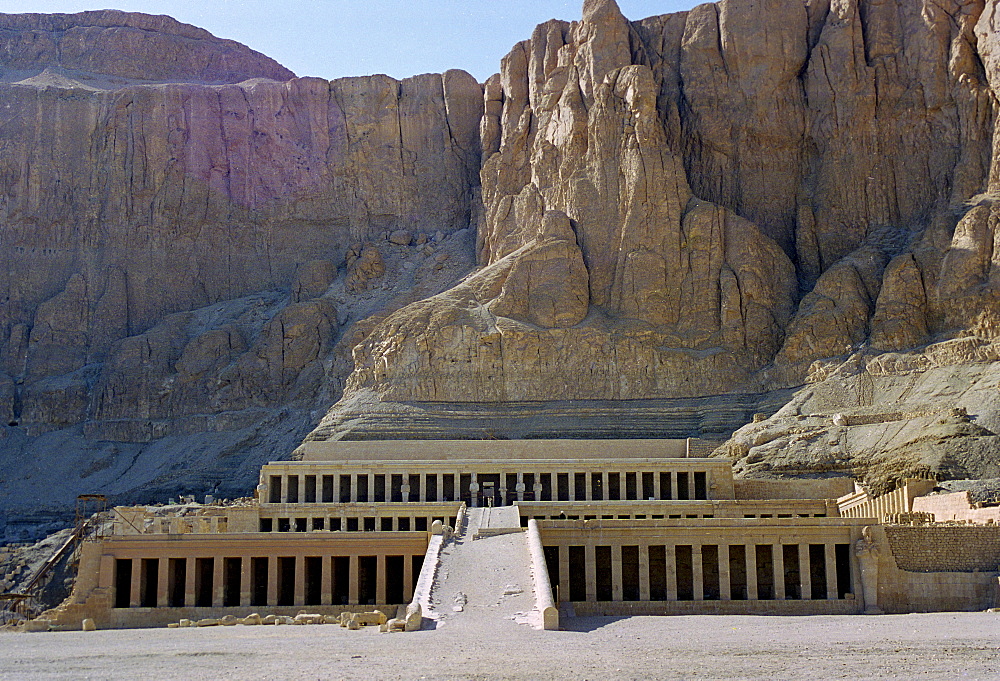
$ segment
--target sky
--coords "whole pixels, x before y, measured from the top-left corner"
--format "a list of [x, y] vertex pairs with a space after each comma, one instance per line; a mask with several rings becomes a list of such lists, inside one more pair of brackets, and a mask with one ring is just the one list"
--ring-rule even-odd
[[[363, 0], [0, 0], [0, 13], [67, 13], [108, 8], [157, 14], [167, 14], [180, 21], [204, 28], [219, 37], [236, 40], [273, 58], [300, 76], [338, 77], [384, 73], [397, 78], [455, 68], [465, 69], [481, 81], [499, 70], [499, 61], [517, 41], [529, 38], [535, 25], [550, 19], [579, 20], [583, 0], [413, 0], [409, 1]], [[694, 0], [617, 0], [624, 15], [632, 20], [687, 9], [698, 3]]]

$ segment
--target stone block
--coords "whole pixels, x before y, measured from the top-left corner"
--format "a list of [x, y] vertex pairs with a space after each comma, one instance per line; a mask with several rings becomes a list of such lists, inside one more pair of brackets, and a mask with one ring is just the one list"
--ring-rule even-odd
[[81, 623], [81, 627], [82, 631], [95, 631], [97, 628], [95, 623], [92, 618], [84, 618]]

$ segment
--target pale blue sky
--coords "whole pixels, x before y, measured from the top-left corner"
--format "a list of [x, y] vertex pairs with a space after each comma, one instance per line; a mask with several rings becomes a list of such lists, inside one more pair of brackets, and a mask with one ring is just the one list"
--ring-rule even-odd
[[[112, 7], [116, 9], [169, 15], [180, 21], [203, 27], [217, 36], [237, 40], [273, 58], [301, 76], [318, 76], [330, 79], [343, 76], [385, 73], [397, 78], [461, 67], [482, 80], [498, 70], [500, 58], [518, 41], [530, 37], [533, 26], [551, 18], [579, 20], [583, 0], [414, 0], [407, 2], [381, 0], [39, 0], [0, 0], [0, 12], [16, 13], [25, 12], [66, 13]], [[632, 19], [682, 10], [697, 4], [694, 0], [618, 0], [623, 13]]]

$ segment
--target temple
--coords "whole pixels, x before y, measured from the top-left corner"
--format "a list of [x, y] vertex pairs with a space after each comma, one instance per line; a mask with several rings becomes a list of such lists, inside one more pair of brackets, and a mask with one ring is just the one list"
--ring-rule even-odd
[[503, 534], [522, 534], [531, 565], [539, 628], [557, 628], [560, 616], [650, 614], [839, 614], [984, 609], [998, 604], [999, 509], [982, 509], [978, 519], [935, 521], [935, 513], [957, 512], [954, 498], [935, 506], [932, 481], [912, 480], [891, 494], [872, 499], [850, 479], [735, 480], [728, 459], [705, 457], [707, 446], [696, 440], [307, 441], [297, 452], [298, 459], [264, 464], [253, 500], [114, 508], [110, 522], [80, 545], [79, 577], [70, 599], [42, 616], [55, 628], [79, 628], [86, 618], [102, 628], [163, 626], [171, 622], [263, 612], [290, 616], [304, 611], [326, 615], [421, 604], [426, 618], [433, 619], [431, 591], [445, 556], [441, 546]]

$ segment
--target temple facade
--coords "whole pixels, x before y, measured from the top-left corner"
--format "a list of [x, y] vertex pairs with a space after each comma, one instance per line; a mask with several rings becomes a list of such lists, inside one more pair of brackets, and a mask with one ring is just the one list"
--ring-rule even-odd
[[998, 604], [999, 528], [994, 524], [954, 526], [933, 539], [945, 552], [971, 528], [997, 544], [958, 569], [913, 549], [927, 530], [940, 530], [926, 514], [911, 517], [913, 504], [934, 485], [915, 481], [887, 498], [871, 499], [848, 478], [793, 480], [734, 480], [729, 460], [699, 457], [700, 442], [683, 440], [533, 440], [525, 441], [398, 441], [305, 443], [294, 460], [264, 464], [254, 498], [230, 502], [115, 508], [108, 532], [81, 545], [79, 579], [68, 602], [46, 614], [56, 626], [72, 628], [88, 617], [102, 627], [160, 626], [178, 619], [243, 615], [252, 610], [283, 615], [388, 609], [427, 598], [439, 561], [441, 544], [463, 535], [471, 513], [477, 514], [477, 534], [524, 531], [538, 545], [535, 589], [540, 600], [567, 614], [673, 614], [677, 613], [840, 614], [986, 608]]

